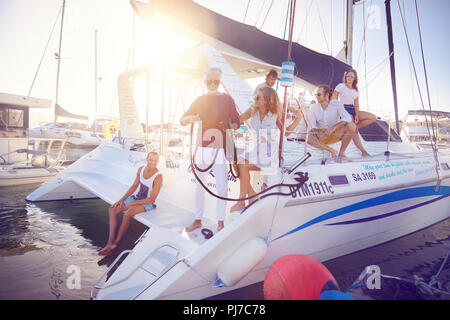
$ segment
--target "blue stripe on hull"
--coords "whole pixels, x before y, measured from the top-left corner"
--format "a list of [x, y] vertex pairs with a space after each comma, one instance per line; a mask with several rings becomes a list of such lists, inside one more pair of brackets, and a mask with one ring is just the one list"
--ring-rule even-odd
[[341, 222], [328, 224], [326, 225], [342, 225], [359, 223], [371, 221], [380, 219], [384, 218], [404, 212], [432, 203], [447, 197], [450, 196], [450, 194], [442, 196], [441, 196], [434, 199], [405, 208], [395, 211], [381, 215], [366, 218]]
[[390, 216], [416, 208], [444, 198], [450, 195], [450, 186], [441, 186], [436, 193], [434, 185], [428, 187], [411, 188], [397, 191], [363, 201], [335, 210], [326, 213], [305, 223], [278, 237], [271, 241], [274, 241], [318, 223], [343, 215], [359, 210], [375, 206], [403, 200], [429, 196], [442, 196], [432, 200], [407, 208], [389, 213], [384, 215], [362, 219], [354, 220], [359, 222], [353, 222], [330, 224], [328, 225], [334, 225], [352, 223], [365, 222]]

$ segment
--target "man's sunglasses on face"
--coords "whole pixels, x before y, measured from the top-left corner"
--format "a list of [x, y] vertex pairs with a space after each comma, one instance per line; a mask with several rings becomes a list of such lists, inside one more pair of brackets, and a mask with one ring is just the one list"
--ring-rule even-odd
[[213, 85], [218, 85], [220, 84], [220, 80], [206, 80], [206, 82], [208, 85], [215, 84]]

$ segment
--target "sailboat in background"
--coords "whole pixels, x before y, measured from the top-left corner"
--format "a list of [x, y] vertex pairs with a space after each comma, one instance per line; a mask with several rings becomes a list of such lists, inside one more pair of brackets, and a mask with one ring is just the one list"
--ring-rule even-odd
[[[176, 84], [182, 86], [202, 86], [203, 70], [209, 67], [220, 67], [223, 71], [222, 86], [235, 100], [239, 112], [245, 112], [253, 100], [253, 90], [246, 80], [264, 73], [273, 68], [278, 69], [291, 46], [291, 58], [297, 62], [294, 80], [295, 85], [312, 88], [321, 83], [336, 84], [349, 65], [330, 56], [320, 54], [302, 46], [269, 35], [255, 28], [232, 20], [188, 0], [140, 2], [132, 0], [131, 5], [138, 15], [152, 21], [156, 16], [166, 25], [180, 30], [200, 43], [163, 61], [153, 61], [120, 74], [118, 78], [120, 122], [120, 135], [104, 143], [28, 196], [29, 202], [98, 197], [111, 204], [121, 197], [133, 182], [136, 170], [145, 162], [146, 150], [160, 150], [160, 163], [158, 167], [164, 177], [164, 184], [157, 201], [158, 209], [136, 215], [135, 219], [148, 227], [131, 250], [122, 251], [92, 289], [91, 299], [202, 299], [262, 281], [271, 264], [280, 257], [289, 254], [307, 254], [322, 262], [392, 240], [446, 219], [450, 216], [450, 152], [423, 150], [415, 144], [403, 141], [387, 122], [378, 120], [370, 130], [360, 132], [367, 151], [375, 156], [369, 159], [362, 158], [356, 147], [348, 147], [346, 154], [353, 162], [336, 163], [326, 153], [300, 141], [283, 140], [280, 151], [283, 159], [279, 167], [270, 172], [261, 171], [253, 176], [251, 182], [256, 191], [265, 183], [270, 187], [261, 192], [259, 200], [246, 207], [241, 214], [227, 215], [225, 228], [208, 239], [198, 230], [186, 234], [184, 228], [194, 220], [194, 189], [197, 182], [192, 173], [192, 160], [187, 149], [175, 167], [167, 165], [164, 143], [170, 136], [159, 136], [159, 146], [142, 131], [131, 85], [132, 79]], [[215, 230], [215, 197], [206, 197], [203, 227]], [[238, 194], [239, 182], [230, 175], [228, 185], [230, 198]], [[215, 189], [211, 171], [203, 185]], [[236, 147], [244, 146], [249, 141], [237, 138]], [[296, 0], [291, 0], [291, 10], [295, 10]]]
[[[55, 55], [57, 62], [56, 91], [54, 105], [54, 121], [49, 123], [42, 123], [37, 127], [30, 130], [30, 137], [37, 138], [43, 138], [66, 139], [68, 144], [68, 149], [81, 148], [91, 150], [110, 138], [119, 131], [119, 126], [116, 119], [111, 116], [98, 117], [97, 110], [97, 83], [99, 79], [97, 75], [97, 30], [95, 30], [95, 110], [93, 119], [89, 121], [89, 116], [83, 115], [75, 114], [63, 108], [59, 103], [58, 99], [59, 95], [60, 69], [63, 33], [65, 6], [65, 0], [62, 1], [59, 41], [59, 50]], [[84, 122], [66, 122], [58, 121], [58, 118], [62, 118], [74, 120], [79, 120]], [[80, 156], [75, 153], [76, 160]]]

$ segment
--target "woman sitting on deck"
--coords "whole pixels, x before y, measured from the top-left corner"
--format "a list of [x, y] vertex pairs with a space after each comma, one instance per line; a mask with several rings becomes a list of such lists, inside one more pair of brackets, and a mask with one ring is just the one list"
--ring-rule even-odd
[[[97, 254], [104, 256], [111, 254], [116, 249], [119, 242], [127, 230], [129, 226], [131, 218], [137, 214], [152, 210], [157, 207], [154, 203], [160, 191], [162, 184], [162, 175], [157, 168], [159, 157], [158, 153], [153, 151], [148, 153], [146, 160], [147, 164], [139, 168], [133, 184], [124, 195], [124, 196], [109, 208], [109, 237], [106, 246]], [[118, 222], [118, 213], [125, 211], [121, 225], [116, 239], [116, 230]], [[134, 194], [139, 186], [141, 187], [138, 192]]]
[[[343, 104], [345, 109], [352, 117], [353, 121], [356, 125], [358, 130], [359, 128], [367, 126], [377, 120], [374, 114], [364, 111], [359, 111], [359, 102], [358, 79], [356, 71], [352, 69], [344, 73], [344, 81], [336, 86], [332, 95], [331, 100], [338, 99]], [[362, 144], [359, 134], [358, 133], [353, 136], [353, 142], [357, 148], [361, 151], [363, 157], [370, 157], [370, 154], [365, 149]]]
[[[280, 102], [276, 91], [269, 87], [262, 87], [257, 92], [255, 99], [255, 104], [250, 107], [247, 111], [240, 115], [240, 122], [248, 120], [257, 140], [255, 146], [251, 152], [245, 152], [238, 160], [238, 166], [240, 173], [240, 193], [239, 198], [243, 198], [256, 194], [250, 183], [250, 171], [258, 171], [262, 169], [271, 169], [278, 166], [278, 147], [281, 124], [280, 119], [281, 113]], [[242, 210], [246, 207], [245, 201], [240, 201], [230, 208], [230, 212], [234, 212]], [[257, 199], [250, 199], [249, 204], [255, 200]]]

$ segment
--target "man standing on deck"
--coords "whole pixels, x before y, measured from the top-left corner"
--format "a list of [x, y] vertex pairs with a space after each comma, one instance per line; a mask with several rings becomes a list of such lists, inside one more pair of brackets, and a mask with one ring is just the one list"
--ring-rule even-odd
[[[307, 142], [313, 146], [330, 152], [337, 163], [347, 159], [345, 156], [345, 151], [354, 135], [358, 133], [350, 115], [345, 109], [342, 103], [335, 100], [330, 100], [332, 93], [331, 88], [327, 85], [318, 85], [316, 92], [316, 97], [318, 102], [311, 107], [308, 114], [308, 121], [310, 128], [310, 133]], [[328, 145], [333, 144], [341, 140], [341, 146], [339, 153]]]
[[270, 87], [272, 88], [275, 84], [278, 78], [278, 74], [276, 70], [273, 69], [272, 68], [266, 76], [265, 82], [262, 83], [257, 86], [254, 91], [254, 95], [256, 96], [259, 89], [263, 87]]
[[[184, 126], [197, 121], [201, 121], [202, 129], [202, 139], [194, 160], [196, 164], [199, 168], [205, 168], [214, 162], [212, 167], [216, 181], [216, 189], [218, 194], [225, 198], [227, 194], [227, 184], [228, 174], [224, 150], [225, 142], [225, 133], [224, 128], [229, 128], [235, 130], [240, 127], [239, 115], [232, 97], [218, 91], [221, 80], [222, 71], [218, 68], [209, 68], [205, 74], [205, 85], [207, 89], [207, 93], [197, 98], [182, 117], [180, 123]], [[195, 220], [190, 226], [186, 227], [186, 232], [190, 232], [198, 228], [202, 227], [202, 218], [204, 209], [205, 195], [205, 191], [199, 182], [197, 182], [195, 192]], [[224, 223], [226, 208], [226, 201], [218, 199], [216, 207], [216, 216], [218, 220], [217, 232], [224, 228]], [[206, 173], [195, 170], [199, 179], [203, 180]]]

